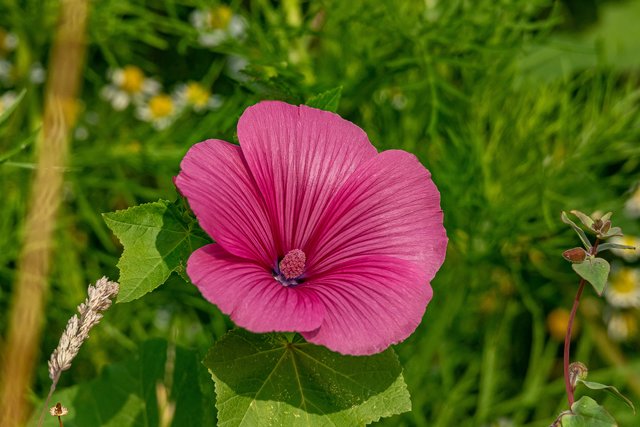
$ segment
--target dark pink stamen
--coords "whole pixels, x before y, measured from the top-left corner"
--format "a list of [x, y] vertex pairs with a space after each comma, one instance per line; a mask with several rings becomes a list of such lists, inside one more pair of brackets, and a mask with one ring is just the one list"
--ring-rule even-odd
[[281, 274], [287, 279], [293, 279], [298, 277], [303, 274], [305, 267], [306, 259], [306, 255], [302, 250], [298, 249], [293, 249], [287, 253], [279, 263], [279, 269]]

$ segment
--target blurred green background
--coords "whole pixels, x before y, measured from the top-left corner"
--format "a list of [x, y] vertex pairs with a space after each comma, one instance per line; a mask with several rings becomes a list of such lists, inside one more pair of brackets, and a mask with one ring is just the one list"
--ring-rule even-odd
[[[118, 278], [116, 264], [122, 249], [101, 218], [101, 213], [176, 195], [172, 181], [184, 153], [194, 143], [210, 137], [234, 141], [236, 121], [245, 107], [265, 98], [301, 103], [314, 94], [342, 85], [344, 91], [338, 112], [364, 129], [378, 150], [400, 148], [415, 153], [430, 171], [441, 192], [450, 244], [445, 264], [433, 283], [434, 297], [417, 332], [397, 348], [412, 397], [413, 411], [380, 422], [392, 426], [547, 426], [566, 405], [562, 375], [561, 334], [579, 280], [559, 254], [580, 242], [560, 220], [561, 210], [614, 211], [614, 223], [631, 236], [639, 235], [640, 193], [635, 193], [640, 171], [640, 1], [566, 0], [281, 1], [251, 0], [225, 3], [185, 0], [106, 0], [90, 2], [86, 64], [57, 225], [45, 324], [32, 398], [35, 404], [49, 388], [46, 362], [68, 319], [85, 296], [87, 284], [104, 275]], [[4, 337], [34, 167], [34, 138], [41, 126], [48, 62], [59, 4], [52, 0], [0, 0], [0, 114], [24, 88], [25, 96], [0, 130], [0, 334]], [[176, 274], [165, 285], [136, 302], [114, 305], [81, 351], [71, 370], [63, 375], [59, 388], [84, 383], [98, 376], [105, 366], [131, 357], [146, 340], [159, 337], [201, 354], [233, 324]], [[637, 308], [598, 298], [586, 289], [572, 354], [590, 367], [590, 379], [615, 385], [640, 405], [640, 362]], [[635, 272], [619, 288], [640, 291], [637, 260], [607, 255], [617, 271]], [[614, 399], [594, 393], [624, 427], [640, 425], [640, 419]]]

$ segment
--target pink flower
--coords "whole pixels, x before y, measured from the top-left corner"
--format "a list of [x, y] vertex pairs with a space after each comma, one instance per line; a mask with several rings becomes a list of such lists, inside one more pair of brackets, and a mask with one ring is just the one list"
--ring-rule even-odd
[[220, 140], [208, 140], [194, 145], [184, 157], [176, 183], [179, 190], [187, 199], [201, 226], [217, 242], [196, 250], [188, 260], [187, 273], [206, 299], [215, 304], [238, 325], [254, 332], [293, 331], [301, 333], [307, 340], [344, 354], [360, 355], [377, 353], [408, 337], [418, 325], [432, 296], [430, 281], [443, 263], [447, 244], [439, 193], [428, 172], [413, 155], [397, 149], [378, 153], [360, 128], [332, 113], [307, 107], [271, 101], [248, 107], [238, 122], [239, 146]]

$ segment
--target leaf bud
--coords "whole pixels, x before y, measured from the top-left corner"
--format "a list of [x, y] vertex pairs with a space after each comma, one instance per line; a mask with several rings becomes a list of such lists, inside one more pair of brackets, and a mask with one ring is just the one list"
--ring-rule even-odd
[[579, 263], [583, 262], [587, 258], [588, 254], [584, 249], [579, 247], [574, 247], [576, 248], [569, 249], [563, 252], [562, 256], [567, 260], [573, 263]]
[[569, 365], [569, 377], [571, 386], [575, 390], [576, 387], [579, 380], [586, 380], [588, 373], [588, 369], [583, 363], [579, 362], [574, 362]]
[[596, 218], [598, 219], [595, 219], [591, 228], [596, 232], [601, 230], [604, 224], [602, 220], [600, 218]]

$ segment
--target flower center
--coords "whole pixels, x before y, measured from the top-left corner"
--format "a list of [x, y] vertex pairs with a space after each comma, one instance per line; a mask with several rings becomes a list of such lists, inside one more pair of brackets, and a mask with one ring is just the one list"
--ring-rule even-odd
[[223, 30], [227, 28], [233, 16], [233, 12], [231, 8], [225, 5], [221, 5], [209, 11], [208, 22], [209, 26], [213, 29], [218, 29]]
[[204, 87], [199, 84], [195, 82], [190, 82], [186, 89], [186, 95], [187, 101], [195, 106], [200, 107], [204, 107], [207, 103], [209, 99], [209, 93]]
[[635, 280], [636, 278], [632, 270], [624, 270], [620, 272], [615, 277], [611, 284], [612, 288], [618, 293], [623, 294], [630, 294], [634, 292], [636, 287]]
[[125, 91], [131, 93], [137, 93], [141, 91], [144, 81], [145, 77], [141, 69], [135, 66], [129, 65], [122, 68], [122, 79], [120, 83], [121, 88]]
[[286, 254], [279, 263], [275, 273], [274, 278], [286, 287], [299, 284], [298, 278], [304, 273], [306, 260], [306, 255], [301, 249], [293, 249]]
[[162, 95], [157, 95], [150, 99], [149, 104], [149, 108], [152, 118], [161, 118], [169, 116], [173, 111], [174, 107], [173, 102], [170, 96], [160, 94]]

